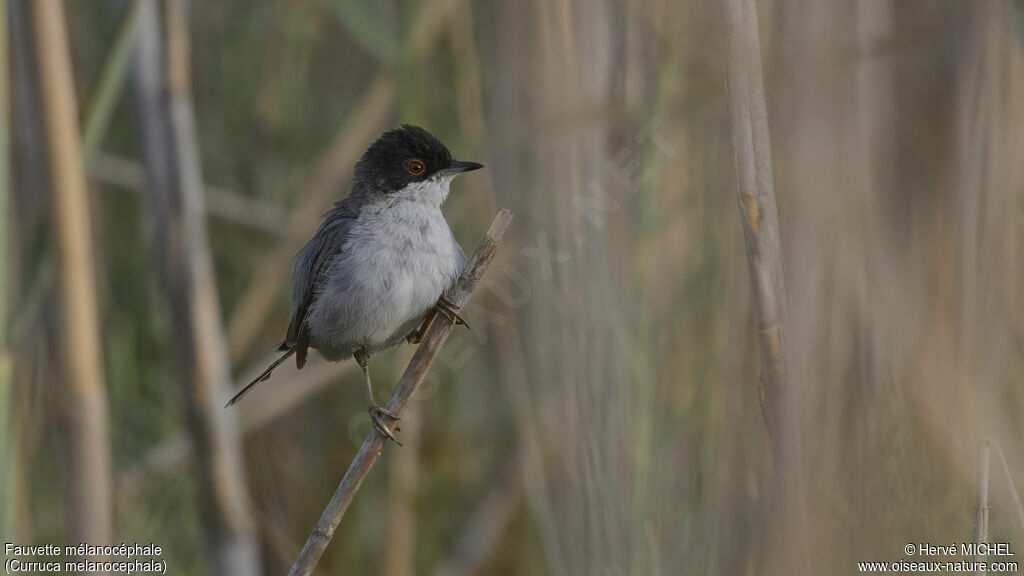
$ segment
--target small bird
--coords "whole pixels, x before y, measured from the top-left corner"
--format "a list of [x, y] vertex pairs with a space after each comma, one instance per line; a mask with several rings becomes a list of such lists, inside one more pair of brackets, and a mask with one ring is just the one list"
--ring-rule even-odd
[[313, 237], [296, 253], [292, 281], [292, 314], [286, 337], [277, 350], [284, 353], [229, 401], [226, 407], [235, 403], [255, 385], [268, 379], [276, 367], [294, 354], [299, 370], [306, 364], [308, 348], [316, 349], [327, 361], [339, 361], [353, 357], [362, 369], [371, 419], [377, 431], [400, 445], [391, 428], [398, 417], [374, 401], [368, 366], [370, 355], [403, 342], [419, 343], [432, 320], [440, 313], [454, 324], [465, 324], [445, 295], [462, 272], [467, 260], [440, 209], [448, 195], [452, 180], [461, 173], [482, 168], [482, 164], [455, 160], [442, 142], [421, 127], [404, 125], [385, 132], [368, 148], [355, 166], [350, 194], [326, 213]]

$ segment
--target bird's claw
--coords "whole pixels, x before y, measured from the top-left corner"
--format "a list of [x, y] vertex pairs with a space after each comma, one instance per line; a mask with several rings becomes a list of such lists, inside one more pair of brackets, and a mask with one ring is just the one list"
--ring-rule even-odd
[[[402, 446], [402, 444], [394, 434], [392, 430], [385, 421], [385, 419], [392, 421], [399, 421], [399, 417], [387, 409], [375, 404], [370, 404], [368, 408], [371, 420], [375, 429], [386, 438], [394, 441], [397, 445]], [[399, 427], [395, 426], [394, 431], [399, 431]]]
[[457, 307], [443, 295], [438, 301], [435, 306], [439, 313], [445, 317], [452, 325], [464, 325], [467, 329], [471, 329], [468, 323], [458, 314]]

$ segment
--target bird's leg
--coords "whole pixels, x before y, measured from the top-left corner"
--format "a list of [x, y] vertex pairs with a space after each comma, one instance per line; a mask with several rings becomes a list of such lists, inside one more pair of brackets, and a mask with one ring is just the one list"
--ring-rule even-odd
[[469, 325], [465, 321], [458, 313], [458, 309], [446, 296], [442, 295], [436, 304], [434, 309], [442, 315], [454, 325], [464, 325], [467, 329], [471, 329]]
[[385, 418], [395, 421], [400, 419], [398, 416], [376, 403], [373, 394], [370, 378], [368, 364], [368, 355], [364, 349], [359, 349], [353, 352], [353, 356], [361, 368], [363, 373], [366, 386], [368, 405], [368, 409], [374, 428], [386, 438], [390, 439], [400, 446], [403, 445], [396, 437], [385, 421]]
[[414, 345], [422, 342], [427, 330], [438, 313], [436, 309], [431, 309], [427, 314], [419, 327], [407, 336], [408, 343]]

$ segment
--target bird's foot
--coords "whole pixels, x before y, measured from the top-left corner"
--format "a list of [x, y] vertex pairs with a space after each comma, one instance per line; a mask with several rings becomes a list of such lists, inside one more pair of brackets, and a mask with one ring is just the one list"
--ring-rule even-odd
[[467, 322], [458, 314], [458, 308], [449, 300], [445, 296], [441, 296], [434, 308], [449, 321], [454, 325], [464, 325], [467, 329], [471, 329]]
[[[399, 417], [387, 409], [376, 404], [370, 404], [368, 408], [371, 420], [375, 429], [386, 438], [394, 441], [397, 445], [402, 446], [402, 444], [394, 434], [389, 424], [400, 420]], [[399, 431], [399, 427], [395, 426], [393, 431]]]

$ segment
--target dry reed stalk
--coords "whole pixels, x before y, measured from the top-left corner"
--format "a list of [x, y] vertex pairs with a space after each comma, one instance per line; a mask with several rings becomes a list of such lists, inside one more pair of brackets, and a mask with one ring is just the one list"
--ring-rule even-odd
[[[349, 468], [325, 509], [290, 571], [289, 576], [308, 575], [312, 573], [360, 486], [381, 453], [387, 440], [380, 432], [372, 430], [358, 451]], [[512, 212], [500, 208], [488, 230], [481, 239], [454, 288], [447, 295], [449, 301], [460, 311], [478, 284], [498, 250], [505, 232], [512, 218]], [[453, 327], [451, 323], [438, 321], [432, 323], [423, 340], [396, 386], [386, 407], [391, 413], [400, 414], [418, 385], [422, 381]]]
[[66, 476], [70, 486], [68, 542], [112, 543], [112, 486], [108, 431], [108, 408], [104, 380], [94, 267], [90, 213], [80, 147], [78, 117], [63, 3], [59, 0], [39, 0], [32, 3], [32, 9], [52, 184], [55, 244], [59, 265], [61, 311], [64, 327], [60, 330], [63, 378], [63, 400], [68, 410], [70, 467]]
[[728, 86], [732, 124], [731, 135], [736, 167], [737, 193], [750, 274], [757, 306], [757, 316], [762, 367], [762, 399], [768, 430], [778, 438], [779, 418], [788, 382], [786, 359], [784, 354], [785, 330], [788, 319], [783, 252], [778, 218], [757, 26], [756, 9], [752, 0], [728, 0], [723, 3], [729, 28], [729, 63]]
[[[768, 430], [772, 437], [775, 460], [776, 504], [785, 530], [775, 533], [790, 545], [799, 546], [807, 534], [804, 522], [801, 455], [797, 403], [788, 374], [785, 353], [789, 320], [783, 251], [776, 199], [755, 0], [724, 0], [723, 5], [728, 46], [728, 96], [731, 118], [731, 135], [736, 171], [737, 195], [756, 310], [761, 360], [761, 388], [762, 408]], [[784, 565], [787, 572], [808, 572], [807, 556], [796, 549], [774, 551], [771, 556]]]

